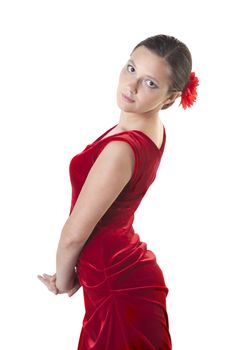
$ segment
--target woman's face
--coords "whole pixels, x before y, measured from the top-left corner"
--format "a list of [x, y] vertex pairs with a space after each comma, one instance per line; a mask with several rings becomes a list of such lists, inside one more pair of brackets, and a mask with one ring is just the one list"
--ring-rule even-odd
[[[127, 112], [141, 114], [149, 112], [158, 112], [165, 103], [172, 102], [167, 94], [169, 86], [170, 67], [169, 66], [164, 59], [153, 53], [144, 46], [140, 46], [131, 54], [130, 58], [122, 69], [119, 76], [119, 82], [117, 90], [117, 102], [120, 109]], [[122, 96], [123, 94], [131, 98], [135, 102], [129, 102]]]

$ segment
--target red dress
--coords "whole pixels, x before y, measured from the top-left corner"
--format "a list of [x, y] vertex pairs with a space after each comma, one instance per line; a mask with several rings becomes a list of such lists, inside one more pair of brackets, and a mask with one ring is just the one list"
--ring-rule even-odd
[[103, 138], [108, 132], [117, 126], [116, 124], [78, 154], [71, 159], [69, 169], [72, 191], [71, 212], [89, 171], [99, 154], [108, 143], [114, 140], [125, 141], [131, 146], [135, 156], [135, 168], [131, 178], [119, 195], [97, 224], [80, 252], [76, 266], [79, 282], [83, 289], [85, 312], [77, 350], [170, 350], [172, 346], [169, 330], [169, 323], [166, 308], [166, 297], [169, 291], [166, 285], [162, 271], [157, 263], [155, 254], [147, 248], [147, 243], [140, 241], [139, 234], [133, 229], [134, 214], [146, 192], [154, 180], [163, 154], [166, 137], [165, 128], [162, 146], [159, 150], [155, 143], [144, 133], [138, 130], [123, 131]]

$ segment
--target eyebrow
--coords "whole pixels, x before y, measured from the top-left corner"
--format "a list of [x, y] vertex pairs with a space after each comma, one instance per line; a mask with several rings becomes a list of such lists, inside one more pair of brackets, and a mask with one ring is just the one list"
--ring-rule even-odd
[[[149, 75], [145, 75], [148, 77], [152, 79], [153, 80], [154, 80], [159, 84], [157, 79]], [[136, 68], [135, 62], [131, 59], [129, 59], [128, 62], [131, 62]]]

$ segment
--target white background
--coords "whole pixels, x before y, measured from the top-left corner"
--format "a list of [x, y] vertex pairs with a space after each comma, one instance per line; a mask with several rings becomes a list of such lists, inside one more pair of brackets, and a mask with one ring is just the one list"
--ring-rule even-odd
[[171, 108], [159, 112], [166, 129], [166, 147], [156, 178], [136, 213], [134, 226], [140, 237], [156, 255], [165, 277], [168, 288], [167, 307], [174, 350], [237, 349], [237, 342], [235, 334], [237, 321], [236, 254], [235, 236], [237, 232], [236, 217], [236, 80], [235, 22], [234, 1], [207, 1], [202, 3], [187, 1], [51, 1], [16, 1], [6, 0], [0, 4], [0, 52], [1, 180], [1, 245], [0, 264], [1, 282], [0, 317], [2, 322], [0, 344], [1, 349], [76, 350], [84, 314], [84, 305], [82, 288], [70, 299], [66, 294], [55, 296], [37, 279], [37, 274], [55, 272], [56, 250], [62, 227], [69, 214], [71, 194], [68, 166], [71, 158], [105, 131], [119, 122], [120, 111], [116, 103], [116, 90], [120, 71], [136, 44], [149, 36], [160, 34], [174, 35], [188, 46], [193, 56], [193, 68], [200, 81], [198, 100], [192, 108], [185, 110], [178, 106], [179, 98]]

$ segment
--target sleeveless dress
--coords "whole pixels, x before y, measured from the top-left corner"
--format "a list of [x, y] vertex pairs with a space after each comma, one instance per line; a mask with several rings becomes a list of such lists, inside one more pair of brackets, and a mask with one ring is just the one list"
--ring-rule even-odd
[[166, 297], [169, 291], [165, 283], [163, 273], [156, 260], [156, 256], [152, 251], [147, 249], [147, 243], [140, 241], [140, 235], [133, 228], [134, 214], [149, 187], [155, 179], [162, 156], [166, 140], [165, 127], [162, 146], [159, 148], [146, 134], [139, 130], [128, 130], [102, 138], [111, 130], [117, 126], [117, 123], [70, 160], [69, 171], [72, 189], [71, 212], [89, 171], [99, 154], [108, 143], [117, 140], [127, 142], [132, 148], [135, 158], [135, 163], [132, 177], [109, 208], [98, 222], [79, 254], [76, 269], [80, 286], [83, 290], [85, 312], [77, 350], [171, 350], [172, 346], [166, 304]]

